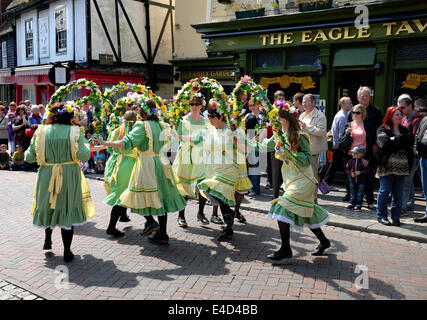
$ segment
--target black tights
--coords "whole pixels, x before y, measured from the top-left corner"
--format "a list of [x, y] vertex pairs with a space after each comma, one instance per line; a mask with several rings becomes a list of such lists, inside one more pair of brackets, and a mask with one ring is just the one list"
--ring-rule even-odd
[[[158, 216], [159, 225], [160, 229], [159, 232], [165, 234], [167, 234], [167, 213], [165, 212], [166, 213], [162, 216]], [[150, 216], [144, 216], [148, 224], [152, 224], [156, 222], [152, 215], [148, 215]]]
[[[280, 250], [281, 251], [287, 252], [291, 251], [290, 242], [290, 225], [287, 223], [278, 220], [279, 229], [281, 237], [282, 242]], [[322, 244], [328, 243], [328, 240], [321, 229], [320, 228], [316, 228], [314, 229], [309, 229], [313, 232], [320, 242]]]
[[73, 237], [73, 227], [71, 227], [71, 230], [68, 230], [61, 228], [61, 234], [63, 242], [64, 248], [64, 253], [71, 253], [71, 245]]
[[109, 230], [111, 231], [116, 229], [116, 225], [119, 219], [122, 215], [126, 215], [126, 208], [118, 205], [114, 205], [111, 212], [110, 216], [110, 220], [109, 224], [108, 229]]

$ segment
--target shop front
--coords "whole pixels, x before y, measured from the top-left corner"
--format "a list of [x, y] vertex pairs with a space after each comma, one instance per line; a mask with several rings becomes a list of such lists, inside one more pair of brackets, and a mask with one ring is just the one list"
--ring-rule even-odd
[[207, 54], [222, 54], [234, 57], [241, 75], [252, 75], [256, 81], [268, 89], [268, 94], [272, 98], [275, 90], [284, 90], [289, 101], [296, 92], [312, 93], [318, 96], [318, 105], [326, 114], [330, 125], [335, 114], [339, 109], [338, 102], [341, 97], [347, 96], [352, 99], [353, 104], [357, 104], [357, 91], [360, 86], [369, 86], [372, 90], [371, 101], [383, 111], [393, 103], [394, 98], [403, 93], [427, 99], [427, 16], [421, 1], [409, 0], [402, 6], [386, 2], [369, 6], [369, 28], [356, 28], [354, 8], [337, 8], [305, 13], [263, 17], [195, 25], [197, 32], [201, 33], [203, 38], [211, 43]]

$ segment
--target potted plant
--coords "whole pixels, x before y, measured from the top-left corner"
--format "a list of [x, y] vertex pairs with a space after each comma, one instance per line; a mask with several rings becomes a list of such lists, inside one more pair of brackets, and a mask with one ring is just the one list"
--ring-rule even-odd
[[235, 11], [236, 19], [249, 18], [253, 17], [262, 16], [265, 14], [265, 8], [262, 7], [262, 0], [257, 0], [255, 4], [253, 5], [248, 2], [239, 3], [234, 5], [233, 8]]

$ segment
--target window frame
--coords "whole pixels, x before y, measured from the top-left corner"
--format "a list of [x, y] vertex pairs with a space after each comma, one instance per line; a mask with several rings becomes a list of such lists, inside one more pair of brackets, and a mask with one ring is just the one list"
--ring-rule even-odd
[[[67, 8], [64, 6], [55, 9], [55, 44], [56, 54], [59, 55], [63, 54], [67, 52], [67, 21], [68, 23], [66, 15], [67, 13]], [[57, 14], [59, 11], [63, 11], [63, 19], [65, 20], [63, 29], [58, 29], [57, 26]], [[60, 43], [64, 43], [64, 47], [60, 48]]]
[[[31, 18], [24, 21], [24, 25], [25, 43], [25, 55], [27, 60], [30, 60], [34, 58], [34, 37], [33, 22], [33, 18]], [[30, 22], [31, 24], [31, 33], [28, 32], [27, 33], [28, 29], [27, 27]], [[31, 43], [31, 52], [29, 55], [30, 48], [29, 43]], [[31, 34], [31, 38], [29, 35]]]

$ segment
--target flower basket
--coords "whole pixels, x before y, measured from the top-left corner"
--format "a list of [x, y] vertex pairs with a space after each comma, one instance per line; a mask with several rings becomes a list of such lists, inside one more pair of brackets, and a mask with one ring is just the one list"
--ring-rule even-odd
[[300, 3], [298, 4], [300, 13], [301, 12], [304, 12], [318, 10], [332, 8], [333, 6], [333, 1], [331, 0], [325, 0], [323, 1], [312, 1]]
[[260, 9], [247, 10], [239, 11], [235, 11], [236, 19], [251, 18], [251, 17], [264, 16], [265, 12], [265, 8], [258, 8]]

